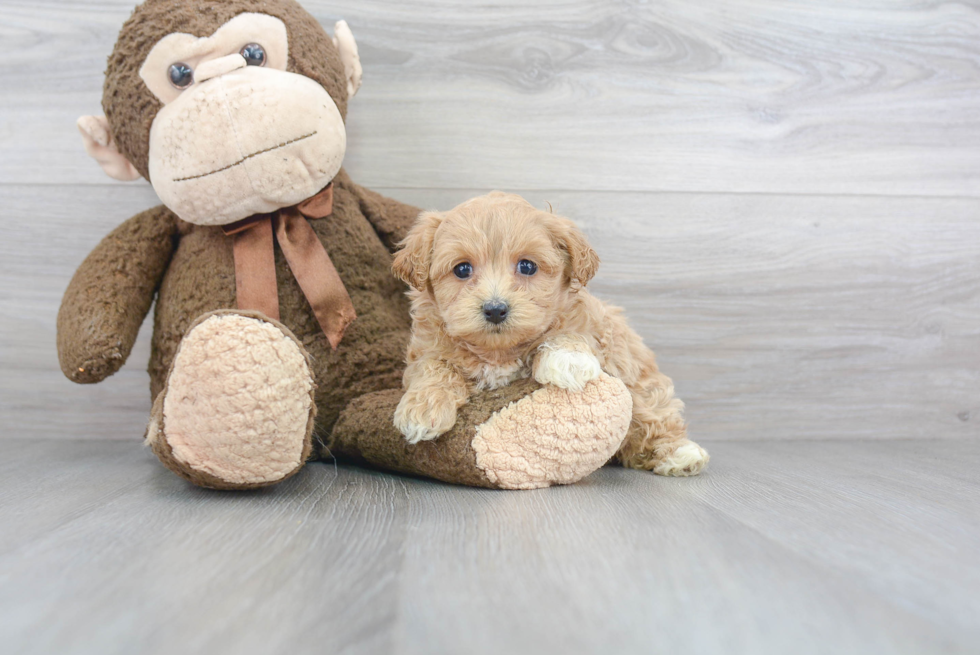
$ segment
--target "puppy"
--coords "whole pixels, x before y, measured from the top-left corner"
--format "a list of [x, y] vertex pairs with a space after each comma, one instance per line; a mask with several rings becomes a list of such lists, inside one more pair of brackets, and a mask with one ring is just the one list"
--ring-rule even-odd
[[609, 305], [592, 296], [584, 287], [597, 271], [600, 259], [571, 220], [537, 209], [519, 196], [497, 192], [467, 201], [446, 213], [423, 212], [392, 262], [394, 274], [411, 286], [413, 329], [403, 381], [406, 391], [396, 410], [394, 423], [410, 443], [434, 439], [454, 426], [458, 408], [466, 403], [473, 390], [500, 388], [514, 380], [532, 375], [539, 382], [578, 392], [603, 371], [622, 380], [633, 394], [633, 421], [616, 458], [624, 466], [677, 476], [697, 475], [708, 462], [708, 453], [687, 438], [681, 401], [674, 396], [672, 381], [658, 370], [654, 354], [627, 324], [621, 309]]

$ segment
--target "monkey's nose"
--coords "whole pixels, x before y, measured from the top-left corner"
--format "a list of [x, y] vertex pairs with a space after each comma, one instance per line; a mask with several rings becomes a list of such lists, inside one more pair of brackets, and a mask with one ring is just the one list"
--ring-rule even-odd
[[486, 320], [494, 325], [499, 324], [506, 320], [509, 308], [507, 304], [498, 300], [492, 300], [485, 303], [482, 308]]
[[209, 79], [223, 75], [246, 66], [246, 62], [243, 56], [237, 52], [233, 54], [206, 61], [200, 64], [193, 74], [195, 83], [201, 83]]

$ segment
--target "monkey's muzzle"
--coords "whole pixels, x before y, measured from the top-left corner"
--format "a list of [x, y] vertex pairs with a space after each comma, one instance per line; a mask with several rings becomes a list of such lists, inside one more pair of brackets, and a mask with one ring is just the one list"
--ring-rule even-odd
[[342, 117], [331, 97], [319, 84], [303, 76], [276, 69], [247, 66], [199, 83], [159, 110], [150, 132], [149, 171], [154, 188], [164, 204], [184, 220], [199, 225], [225, 225], [255, 214], [268, 213], [301, 202], [327, 185], [339, 171], [346, 150], [346, 133]]

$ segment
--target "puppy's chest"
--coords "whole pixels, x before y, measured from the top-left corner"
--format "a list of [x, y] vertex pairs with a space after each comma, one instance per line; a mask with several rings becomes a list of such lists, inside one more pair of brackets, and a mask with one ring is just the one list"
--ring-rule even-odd
[[475, 383], [477, 390], [493, 390], [501, 388], [516, 380], [526, 378], [530, 375], [530, 362], [525, 359], [518, 359], [507, 363], [494, 363], [480, 362], [470, 370], [470, 379]]

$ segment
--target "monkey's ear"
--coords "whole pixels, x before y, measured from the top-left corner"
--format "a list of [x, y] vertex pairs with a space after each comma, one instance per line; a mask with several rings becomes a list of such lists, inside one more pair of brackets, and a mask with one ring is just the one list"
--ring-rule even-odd
[[362, 76], [362, 67], [360, 62], [356, 43], [352, 33], [346, 21], [340, 20], [335, 24], [333, 42], [340, 54], [344, 67], [347, 84], [348, 98], [353, 97], [360, 87]]
[[584, 286], [594, 277], [597, 272], [600, 262], [598, 255], [590, 245], [585, 236], [575, 223], [568, 219], [560, 216], [550, 215], [552, 219], [552, 233], [559, 245], [567, 254], [569, 262], [569, 277], [573, 280]]
[[420, 291], [424, 290], [428, 279], [435, 234], [444, 217], [440, 212], [427, 211], [420, 214], [416, 222], [404, 240], [399, 245], [403, 248], [395, 254], [392, 266], [392, 270], [396, 277]]
[[77, 120], [77, 126], [82, 136], [84, 148], [89, 155], [98, 162], [104, 171], [111, 177], [118, 180], [129, 181], [139, 179], [141, 175], [126, 157], [118, 150], [110, 132], [106, 116], [83, 116]]

